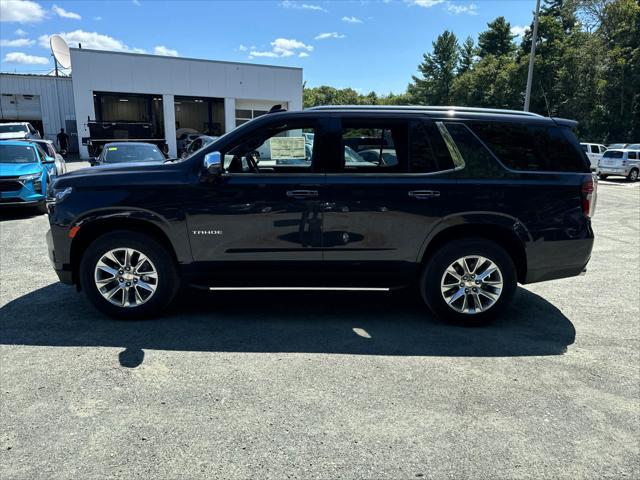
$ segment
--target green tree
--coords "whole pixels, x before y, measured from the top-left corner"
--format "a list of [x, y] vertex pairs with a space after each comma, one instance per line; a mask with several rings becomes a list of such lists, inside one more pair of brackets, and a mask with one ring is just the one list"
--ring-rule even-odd
[[418, 68], [422, 77], [412, 76], [412, 82], [408, 88], [408, 93], [414, 102], [418, 104], [446, 105], [451, 103], [451, 89], [456, 75], [459, 58], [459, 47], [456, 35], [447, 30], [437, 37], [436, 41], [432, 45], [432, 53], [424, 54], [423, 61]]
[[501, 16], [488, 23], [488, 30], [480, 33], [478, 41], [479, 45], [479, 57], [485, 57], [488, 55], [493, 55], [497, 57], [511, 54], [515, 49], [513, 42], [515, 36], [511, 32], [511, 25]]
[[471, 69], [474, 63], [475, 59], [476, 50], [473, 38], [470, 36], [468, 36], [463, 43], [460, 49], [460, 64], [458, 72], [459, 75], [462, 74]]

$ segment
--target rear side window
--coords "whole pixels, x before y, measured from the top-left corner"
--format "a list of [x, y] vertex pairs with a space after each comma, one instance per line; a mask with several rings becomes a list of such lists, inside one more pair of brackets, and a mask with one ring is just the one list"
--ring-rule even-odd
[[474, 123], [469, 125], [479, 137], [508, 168], [524, 171], [585, 172], [589, 172], [589, 166], [571, 130], [565, 127], [494, 122], [487, 123]]
[[592, 145], [591, 148], [591, 153], [599, 154], [600, 153], [599, 148], [597, 145]]
[[634, 159], [634, 160], [638, 158], [637, 153], [638, 152], [628, 152], [628, 158], [630, 159]]
[[614, 158], [618, 159], [623, 157], [623, 151], [609, 150], [608, 151], [604, 153], [603, 158]]
[[409, 171], [412, 173], [428, 173], [453, 169], [454, 165], [446, 145], [434, 122], [428, 121], [411, 121], [409, 140], [410, 142], [409, 152], [410, 156], [409, 163]]
[[408, 143], [408, 125], [406, 121], [372, 122], [365, 120], [343, 120], [342, 139], [344, 151], [344, 164], [343, 168], [345, 172], [360, 173], [371, 173], [390, 172], [407, 173]]

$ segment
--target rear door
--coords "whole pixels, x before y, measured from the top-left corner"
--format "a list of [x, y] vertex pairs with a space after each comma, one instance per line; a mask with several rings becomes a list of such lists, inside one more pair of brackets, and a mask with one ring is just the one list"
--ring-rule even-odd
[[[415, 273], [420, 249], [426, 237], [441, 217], [455, 181], [450, 178], [453, 168], [453, 163], [435, 123], [418, 116], [412, 118], [405, 115], [397, 118], [382, 117], [364, 118], [344, 116], [340, 126], [338, 158], [334, 160], [327, 175], [327, 196], [329, 200], [324, 209], [323, 245], [326, 272], [348, 271], [350, 279], [373, 286], [386, 286], [406, 281], [407, 275]], [[335, 279], [347, 278], [336, 273]]]

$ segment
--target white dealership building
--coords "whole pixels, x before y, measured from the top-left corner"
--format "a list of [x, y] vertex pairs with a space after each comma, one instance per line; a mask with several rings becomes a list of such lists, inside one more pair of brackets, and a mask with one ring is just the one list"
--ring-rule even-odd
[[3, 104], [1, 121], [31, 121], [42, 128], [47, 138], [53, 138], [63, 125], [72, 136], [72, 143], [77, 143], [81, 158], [88, 158], [89, 154], [82, 141], [90, 136], [87, 125], [89, 121], [108, 122], [145, 122], [151, 124], [157, 138], [165, 138], [171, 156], [177, 155], [177, 136], [182, 132], [196, 131], [213, 135], [220, 135], [280, 104], [288, 110], [300, 110], [302, 106], [303, 69], [286, 67], [92, 50], [73, 48], [71, 52], [72, 78], [11, 74], [0, 74]]

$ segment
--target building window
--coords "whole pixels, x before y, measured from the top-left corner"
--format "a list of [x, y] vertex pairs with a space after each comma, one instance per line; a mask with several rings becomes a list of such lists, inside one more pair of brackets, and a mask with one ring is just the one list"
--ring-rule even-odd
[[236, 124], [236, 128], [237, 127], [253, 119], [268, 113], [268, 110], [254, 109], [235, 109]]

